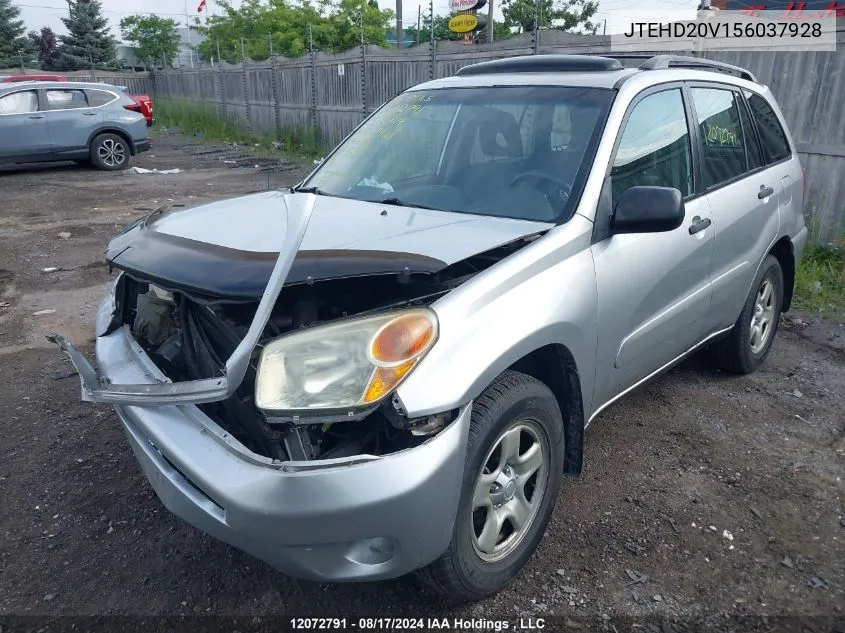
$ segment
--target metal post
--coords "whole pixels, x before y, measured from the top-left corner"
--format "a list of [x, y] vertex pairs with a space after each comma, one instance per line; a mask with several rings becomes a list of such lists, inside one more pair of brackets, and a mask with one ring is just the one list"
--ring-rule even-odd
[[538, 28], [539, 0], [534, 0], [533, 9], [533, 19], [532, 42], [532, 47], [533, 53], [535, 56], [538, 52]]
[[243, 88], [245, 111], [245, 115], [247, 128], [251, 133], [252, 129], [249, 94], [248, 77], [247, 64], [245, 56], [244, 40], [241, 37], [242, 67], [242, 74]]
[[[228, 118], [228, 113], [226, 93], [222, 61], [218, 59], [218, 85], [220, 96], [220, 102], [218, 108], [218, 117], [224, 120]], [[218, 43], [218, 57], [219, 59], [219, 41]]]
[[606, 35], [607, 27], [607, 19], [605, 19], [603, 23], [603, 35]]
[[310, 54], [311, 74], [311, 122], [313, 127], [316, 127], [317, 123], [317, 111], [316, 88], [316, 67], [315, 50], [313, 44], [313, 37], [312, 26], [309, 22], [309, 48]]
[[276, 125], [277, 135], [281, 137], [282, 128], [281, 109], [279, 89], [279, 84], [277, 76], [276, 57], [271, 55], [270, 59], [271, 71], [271, 85], [273, 96], [275, 121]]
[[218, 63], [222, 63], [222, 59], [220, 51], [219, 40], [216, 40], [216, 45], [217, 53]]
[[436, 44], [434, 36], [434, 22], [435, 18], [434, 13], [434, 5], [433, 0], [430, 0], [429, 13], [430, 11], [430, 79], [434, 79], [436, 74]]
[[367, 94], [366, 69], [366, 47], [364, 29], [364, 10], [362, 6], [361, 19], [361, 61], [360, 74], [361, 88], [362, 110], [363, 117], [366, 118], [368, 109]]
[[269, 53], [269, 57], [272, 58], [273, 56], [273, 48], [272, 33], [268, 32]]
[[[395, 4], [396, 8], [396, 27], [397, 49], [403, 48], [404, 33], [403, 26], [403, 0], [396, 0]], [[362, 16], [363, 14], [363, 8], [362, 10]]]
[[487, 37], [487, 42], [492, 44], [494, 37], [493, 39], [494, 23], [494, 0], [489, 0], [488, 11]]
[[420, 42], [421, 15], [421, 5], [418, 5], [418, 16], [416, 34], [416, 45], [418, 46]]

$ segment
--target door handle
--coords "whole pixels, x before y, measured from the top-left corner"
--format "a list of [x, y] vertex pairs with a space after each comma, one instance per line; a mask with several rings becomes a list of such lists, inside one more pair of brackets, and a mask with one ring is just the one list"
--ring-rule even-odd
[[84, 112], [83, 115], [86, 116], [95, 116], [98, 114], [95, 112]]
[[763, 199], [768, 197], [774, 193], [774, 189], [772, 187], [768, 187], [762, 184], [758, 193], [758, 199]]
[[693, 235], [708, 228], [712, 223], [711, 218], [705, 218], [703, 219], [696, 215], [693, 219], [693, 224], [689, 228], [689, 234]]
[[44, 119], [45, 117], [45, 115], [31, 115], [27, 118], [32, 119]]

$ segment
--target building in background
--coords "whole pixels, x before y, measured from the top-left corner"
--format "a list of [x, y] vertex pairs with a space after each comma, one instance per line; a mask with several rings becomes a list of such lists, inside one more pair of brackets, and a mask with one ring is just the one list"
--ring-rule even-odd
[[172, 65], [177, 68], [181, 67], [188, 68], [198, 65], [200, 59], [196, 47], [206, 39], [206, 38], [195, 29], [190, 29], [186, 27], [176, 28], [180, 38], [177, 55]]

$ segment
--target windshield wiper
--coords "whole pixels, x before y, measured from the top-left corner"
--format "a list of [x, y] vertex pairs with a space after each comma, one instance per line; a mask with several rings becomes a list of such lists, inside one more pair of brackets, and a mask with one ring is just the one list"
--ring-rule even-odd
[[419, 204], [411, 203], [404, 201], [399, 198], [395, 197], [390, 197], [392, 198], [387, 198], [380, 201], [380, 204], [386, 204], [396, 206], [401, 206], [413, 208], [417, 208], [431, 210], [442, 210], [435, 207]]
[[310, 193], [316, 195], [329, 195], [315, 186], [307, 187], [294, 187], [296, 186], [290, 188], [290, 191], [294, 193]]

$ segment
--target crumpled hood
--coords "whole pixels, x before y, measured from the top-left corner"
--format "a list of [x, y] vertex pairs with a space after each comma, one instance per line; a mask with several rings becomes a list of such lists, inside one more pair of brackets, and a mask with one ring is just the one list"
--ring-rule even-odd
[[[285, 218], [291, 198], [311, 195], [264, 192], [153, 216], [128, 228], [110, 243], [105, 256], [111, 265], [164, 286], [233, 299], [259, 298], [265, 289], [284, 238]], [[528, 235], [547, 230], [552, 224], [402, 207], [316, 195], [310, 222], [286, 281], [287, 285], [333, 278], [390, 273], [434, 273], [458, 261]]]

